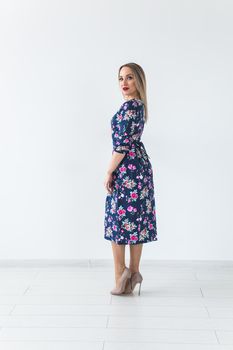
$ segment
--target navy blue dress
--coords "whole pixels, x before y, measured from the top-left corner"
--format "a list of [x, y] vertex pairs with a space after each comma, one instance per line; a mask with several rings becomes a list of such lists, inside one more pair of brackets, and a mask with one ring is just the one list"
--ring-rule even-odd
[[118, 244], [134, 244], [145, 243], [157, 240], [156, 212], [154, 192], [153, 173], [151, 162], [141, 139], [144, 127], [144, 105], [142, 101], [134, 98], [123, 103], [117, 113], [112, 117], [111, 122], [112, 139], [113, 147], [112, 151], [126, 154], [113, 173], [113, 191], [111, 194], [107, 193], [105, 204], [104, 231], [104, 238], [110, 241], [113, 241]]

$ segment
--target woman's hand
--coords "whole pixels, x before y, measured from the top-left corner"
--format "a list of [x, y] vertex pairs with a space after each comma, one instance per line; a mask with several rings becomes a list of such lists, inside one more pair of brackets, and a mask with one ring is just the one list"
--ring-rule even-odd
[[108, 194], [112, 194], [113, 190], [113, 177], [112, 173], [107, 173], [104, 183], [104, 185], [108, 193]]

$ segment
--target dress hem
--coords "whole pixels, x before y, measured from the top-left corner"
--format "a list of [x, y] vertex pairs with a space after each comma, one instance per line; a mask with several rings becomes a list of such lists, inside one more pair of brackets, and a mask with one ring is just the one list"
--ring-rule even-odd
[[158, 241], [158, 240], [157, 236], [156, 238], [152, 240], [148, 240], [143, 242], [140, 242], [140, 241], [136, 243], [123, 243], [123, 242], [121, 243], [117, 242], [114, 240], [108, 237], [105, 237], [103, 238], [109, 241], [112, 241], [119, 245], [132, 245], [143, 244], [153, 242]]

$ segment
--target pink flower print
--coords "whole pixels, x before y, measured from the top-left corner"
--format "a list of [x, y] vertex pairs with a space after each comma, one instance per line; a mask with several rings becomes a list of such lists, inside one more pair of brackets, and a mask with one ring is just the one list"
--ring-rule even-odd
[[115, 225], [113, 225], [113, 230], [116, 231], [117, 231], [117, 226]]
[[135, 192], [131, 192], [130, 195], [132, 199], [137, 199], [138, 197], [137, 193], [134, 191]]
[[129, 164], [128, 168], [131, 170], [135, 170], [136, 168], [136, 166], [132, 164]]
[[152, 225], [150, 222], [149, 227], [150, 230], [153, 229], [153, 223]]
[[145, 238], [147, 234], [147, 230], [144, 228], [140, 233], [140, 237], [144, 238], [144, 236]]
[[155, 208], [152, 212], [154, 218], [156, 221], [156, 211]]
[[138, 237], [134, 234], [130, 234], [130, 240], [135, 242], [136, 241], [138, 240]]
[[127, 221], [125, 224], [124, 222], [124, 229], [127, 229], [125, 230], [130, 231], [130, 225]]
[[130, 212], [135, 209], [131, 206], [130, 206], [126, 209]]
[[134, 208], [134, 212], [137, 212], [137, 208]]
[[138, 184], [138, 189], [141, 189], [142, 187], [142, 183], [140, 181]]
[[119, 210], [117, 211], [120, 216], [125, 215], [126, 210], [125, 212], [125, 210], [120, 208], [121, 209], [117, 209]]
[[124, 166], [123, 166], [119, 168], [120, 172], [125, 172], [126, 171], [126, 167]]
[[128, 178], [127, 178], [123, 180], [123, 186], [128, 188], [129, 186], [129, 182]]
[[148, 182], [148, 178], [146, 177], [144, 177], [144, 183], [147, 183]]
[[135, 156], [135, 152], [131, 151], [130, 150], [129, 155], [130, 157], [134, 157]]

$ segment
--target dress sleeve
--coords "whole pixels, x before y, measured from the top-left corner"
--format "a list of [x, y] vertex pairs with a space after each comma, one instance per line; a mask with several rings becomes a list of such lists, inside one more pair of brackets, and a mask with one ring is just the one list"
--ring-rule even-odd
[[134, 120], [136, 119], [137, 113], [137, 103], [134, 101], [125, 101], [116, 115], [116, 117], [113, 130], [112, 129], [113, 151], [120, 153], [125, 153], [129, 152], [132, 142], [132, 136], [134, 132], [134, 124], [135, 126]]

